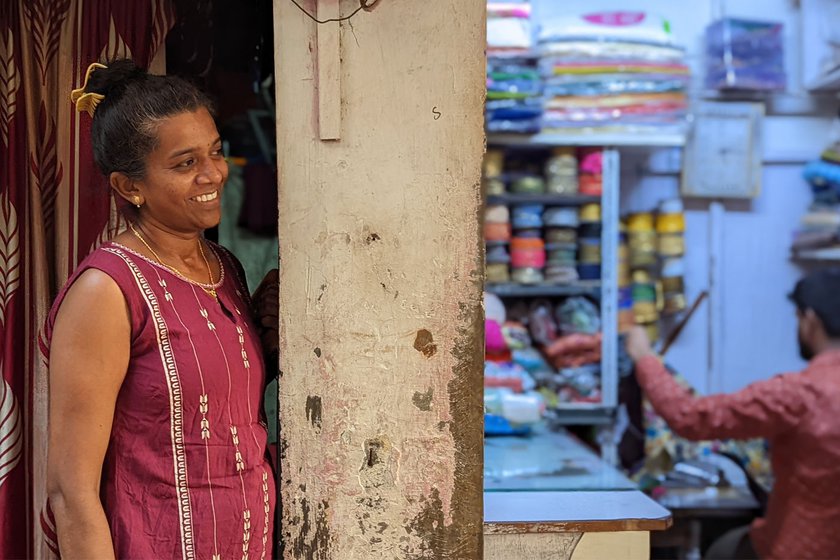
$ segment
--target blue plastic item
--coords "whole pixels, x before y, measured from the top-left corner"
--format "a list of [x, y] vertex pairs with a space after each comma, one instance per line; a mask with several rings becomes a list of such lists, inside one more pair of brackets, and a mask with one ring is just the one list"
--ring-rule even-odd
[[484, 432], [486, 436], [507, 436], [511, 435], [520, 436], [524, 436], [530, 434], [531, 430], [531, 426], [518, 426], [514, 427], [508, 420], [500, 416], [491, 414], [484, 414]]

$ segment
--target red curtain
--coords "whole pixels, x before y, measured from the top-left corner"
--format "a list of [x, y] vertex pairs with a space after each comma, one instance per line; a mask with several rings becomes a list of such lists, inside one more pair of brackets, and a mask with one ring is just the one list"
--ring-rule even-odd
[[77, 114], [69, 100], [70, 90], [81, 85], [88, 63], [118, 56], [130, 56], [140, 64], [162, 71], [162, 45], [174, 18], [169, 0], [1, 0], [0, 5], [0, 373], [0, 558], [45, 558], [48, 554], [38, 519], [45, 499], [45, 470], [48, 385], [38, 335], [54, 295], [77, 264], [94, 248], [115, 233], [120, 226], [107, 185], [93, 164], [89, 140], [90, 120], [87, 114]]

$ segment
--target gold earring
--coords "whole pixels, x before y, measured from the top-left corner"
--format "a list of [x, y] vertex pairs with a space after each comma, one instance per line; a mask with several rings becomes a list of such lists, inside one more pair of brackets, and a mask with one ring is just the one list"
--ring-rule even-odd
[[138, 197], [134, 197], [134, 203], [137, 209], [139, 210], [141, 206], [140, 198]]

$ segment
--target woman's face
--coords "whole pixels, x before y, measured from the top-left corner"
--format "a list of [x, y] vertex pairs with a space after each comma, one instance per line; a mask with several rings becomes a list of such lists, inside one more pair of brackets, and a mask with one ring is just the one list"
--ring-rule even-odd
[[218, 225], [221, 218], [221, 196], [223, 187], [228, 175], [228, 167], [222, 152], [221, 140], [213, 119], [205, 107], [193, 112], [186, 112], [160, 121], [158, 128], [158, 146], [146, 158], [146, 169], [144, 178], [135, 184], [144, 200], [141, 212], [142, 218], [174, 233], [190, 234]]

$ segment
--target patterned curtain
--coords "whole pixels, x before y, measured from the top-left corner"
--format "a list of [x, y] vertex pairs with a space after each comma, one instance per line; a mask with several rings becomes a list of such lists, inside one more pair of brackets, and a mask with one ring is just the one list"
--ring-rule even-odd
[[164, 39], [175, 18], [169, 0], [0, 0], [0, 373], [0, 558], [43, 558], [48, 555], [38, 520], [44, 502], [47, 411], [47, 379], [38, 336], [53, 298], [72, 270], [89, 252], [121, 228], [107, 184], [92, 163], [89, 116], [76, 113], [69, 100], [70, 90], [81, 85], [88, 63], [117, 56], [129, 56], [162, 72]]

